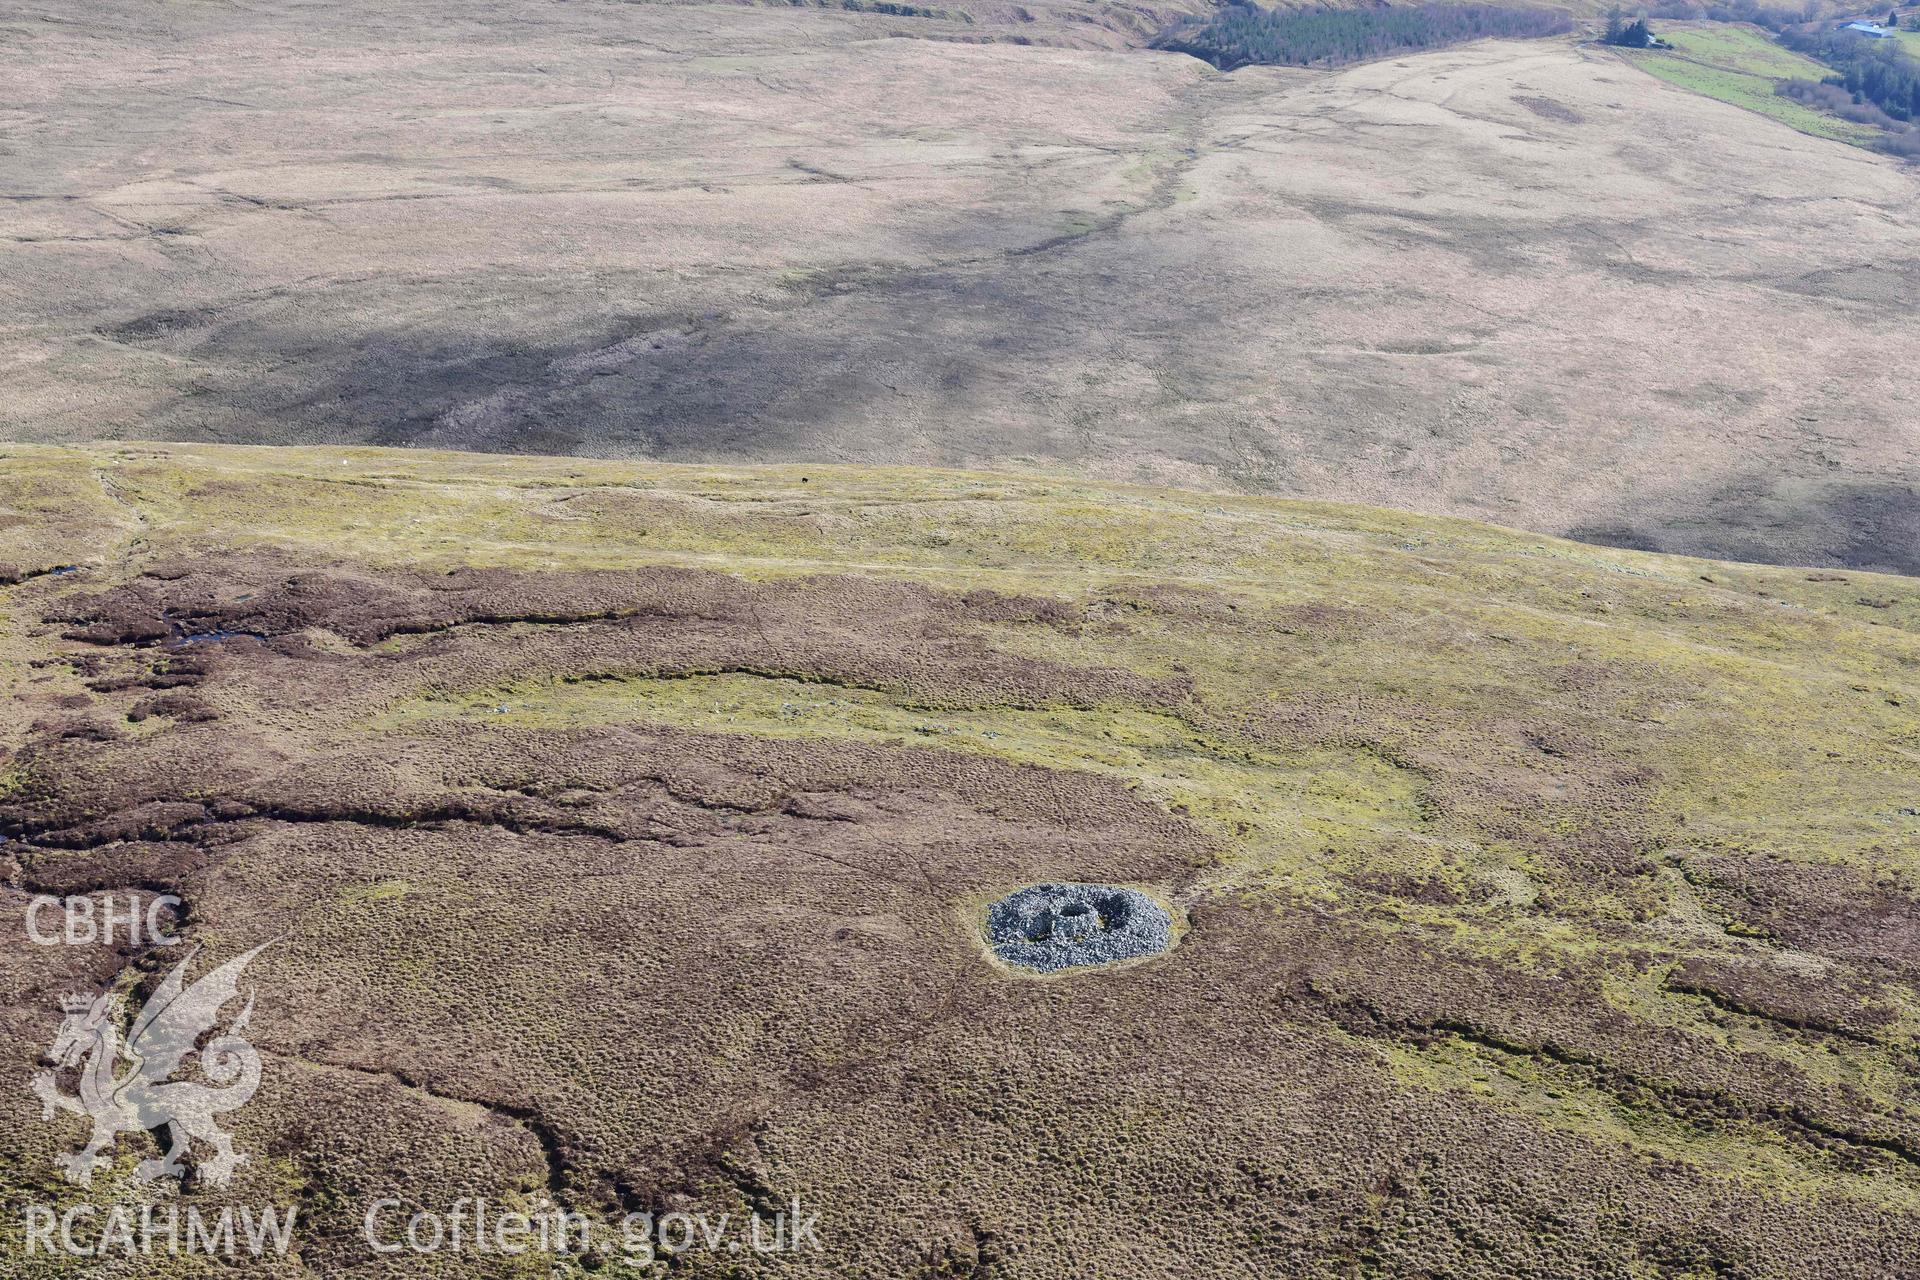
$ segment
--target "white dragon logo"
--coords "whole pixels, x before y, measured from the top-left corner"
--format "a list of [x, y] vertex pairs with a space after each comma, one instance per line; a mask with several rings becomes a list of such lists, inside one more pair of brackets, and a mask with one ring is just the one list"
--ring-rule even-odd
[[[211, 1187], [223, 1187], [246, 1157], [235, 1153], [230, 1135], [214, 1124], [214, 1115], [240, 1107], [253, 1096], [261, 1080], [261, 1056], [240, 1034], [251, 1019], [253, 997], [225, 1031], [199, 1046], [201, 1036], [215, 1027], [222, 1007], [239, 995], [238, 982], [248, 963], [270, 942], [236, 957], [187, 987], [183, 977], [198, 948], [178, 964], [140, 1009], [123, 1041], [120, 1026], [125, 997], [115, 994], [63, 998], [66, 1017], [47, 1056], [59, 1070], [79, 1067], [78, 1094], [63, 1093], [54, 1071], [40, 1071], [31, 1086], [43, 1103], [43, 1119], [53, 1119], [57, 1109], [87, 1115], [94, 1127], [83, 1149], [56, 1159], [70, 1181], [88, 1186], [94, 1170], [110, 1162], [101, 1153], [112, 1147], [121, 1132], [169, 1130], [169, 1146], [163, 1158], [143, 1160], [133, 1174], [140, 1182], [184, 1175], [181, 1161], [195, 1138], [215, 1148], [215, 1158], [197, 1165], [197, 1179]], [[169, 1079], [197, 1047], [199, 1071], [216, 1086]], [[132, 1064], [123, 1075], [115, 1072], [122, 1059]]]

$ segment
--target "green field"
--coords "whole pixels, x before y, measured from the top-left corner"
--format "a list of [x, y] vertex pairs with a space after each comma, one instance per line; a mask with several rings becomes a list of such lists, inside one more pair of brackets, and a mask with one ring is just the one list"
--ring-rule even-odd
[[1829, 70], [1817, 61], [1782, 47], [1763, 31], [1747, 25], [1715, 25], [1662, 31], [1661, 37], [1676, 46], [1676, 56], [1732, 71], [1777, 79], [1788, 78], [1821, 79]]
[[1714, 24], [1709, 26], [1662, 29], [1658, 34], [1676, 47], [1672, 50], [1623, 50], [1623, 54], [1645, 71], [1689, 90], [1762, 114], [1806, 134], [1864, 146], [1880, 136], [1878, 130], [1818, 111], [1774, 93], [1777, 81], [1792, 78], [1820, 80], [1830, 72], [1823, 64], [1781, 47], [1762, 31], [1751, 26]]

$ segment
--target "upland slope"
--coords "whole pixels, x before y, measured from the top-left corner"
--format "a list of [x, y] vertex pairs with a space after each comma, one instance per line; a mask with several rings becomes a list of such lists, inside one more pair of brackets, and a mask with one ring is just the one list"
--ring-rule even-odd
[[[112, 983], [126, 954], [24, 941], [29, 893], [177, 893], [200, 969], [274, 939], [250, 970], [262, 1091], [227, 1119], [249, 1159], [228, 1189], [189, 1188], [191, 1204], [298, 1202], [306, 1213], [295, 1255], [260, 1275], [522, 1275], [500, 1257], [370, 1256], [358, 1233], [369, 1200], [560, 1202], [587, 1212], [741, 1212], [798, 1197], [820, 1214], [821, 1253], [780, 1260], [687, 1254], [673, 1275], [995, 1276], [1899, 1277], [1920, 1274], [1920, 815], [1920, 587], [1906, 578], [1738, 566], [1573, 544], [1447, 518], [1008, 475], [864, 468], [706, 468], [393, 451], [104, 446], [0, 449], [0, 857], [0, 1228], [16, 1246], [22, 1204], [79, 1202], [52, 1164], [85, 1136], [78, 1116], [45, 1121], [27, 1084], [60, 1019], [59, 996]], [[1106, 971], [1022, 979], [989, 962], [977, 933], [984, 903], [1022, 883], [1086, 879], [1139, 886], [1175, 906], [1187, 932], [1169, 955]], [[123, 1136], [91, 1200], [159, 1198], [129, 1181], [148, 1144]], [[146, 1262], [10, 1269], [26, 1276], [156, 1275]]]
[[1167, 13], [1105, 6], [977, 7], [960, 18], [777, 7], [568, 3], [96, 4], [83, 16], [33, 0], [0, 20], [8, 128], [0, 201], [0, 437], [42, 441], [163, 438], [269, 444], [354, 443], [679, 460], [1017, 465], [1198, 488], [1368, 502], [1628, 545], [1755, 560], [1920, 571], [1914, 391], [1920, 183], [1896, 163], [1691, 93], [1573, 40], [1474, 45], [1325, 73], [1251, 68], [1225, 76], [1190, 58], [1134, 48]]

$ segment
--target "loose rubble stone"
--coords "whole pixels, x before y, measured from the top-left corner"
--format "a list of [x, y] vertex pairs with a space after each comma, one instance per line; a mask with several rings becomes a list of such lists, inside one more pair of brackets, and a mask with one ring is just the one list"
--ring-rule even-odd
[[1172, 919], [1166, 910], [1143, 893], [1128, 888], [1099, 884], [1043, 884], [1025, 887], [992, 904], [987, 912], [986, 933], [996, 955], [1012, 964], [1040, 972], [1053, 972], [1072, 967], [1105, 964], [1166, 951], [1171, 943]]

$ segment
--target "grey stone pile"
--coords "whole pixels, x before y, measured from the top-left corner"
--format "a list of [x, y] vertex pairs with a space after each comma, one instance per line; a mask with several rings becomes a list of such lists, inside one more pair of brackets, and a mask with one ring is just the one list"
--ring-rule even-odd
[[993, 903], [987, 911], [986, 934], [994, 953], [1006, 962], [1047, 974], [1072, 967], [1106, 964], [1165, 951], [1171, 944], [1172, 919], [1166, 910], [1143, 893], [1116, 885], [1082, 884], [1033, 884]]

